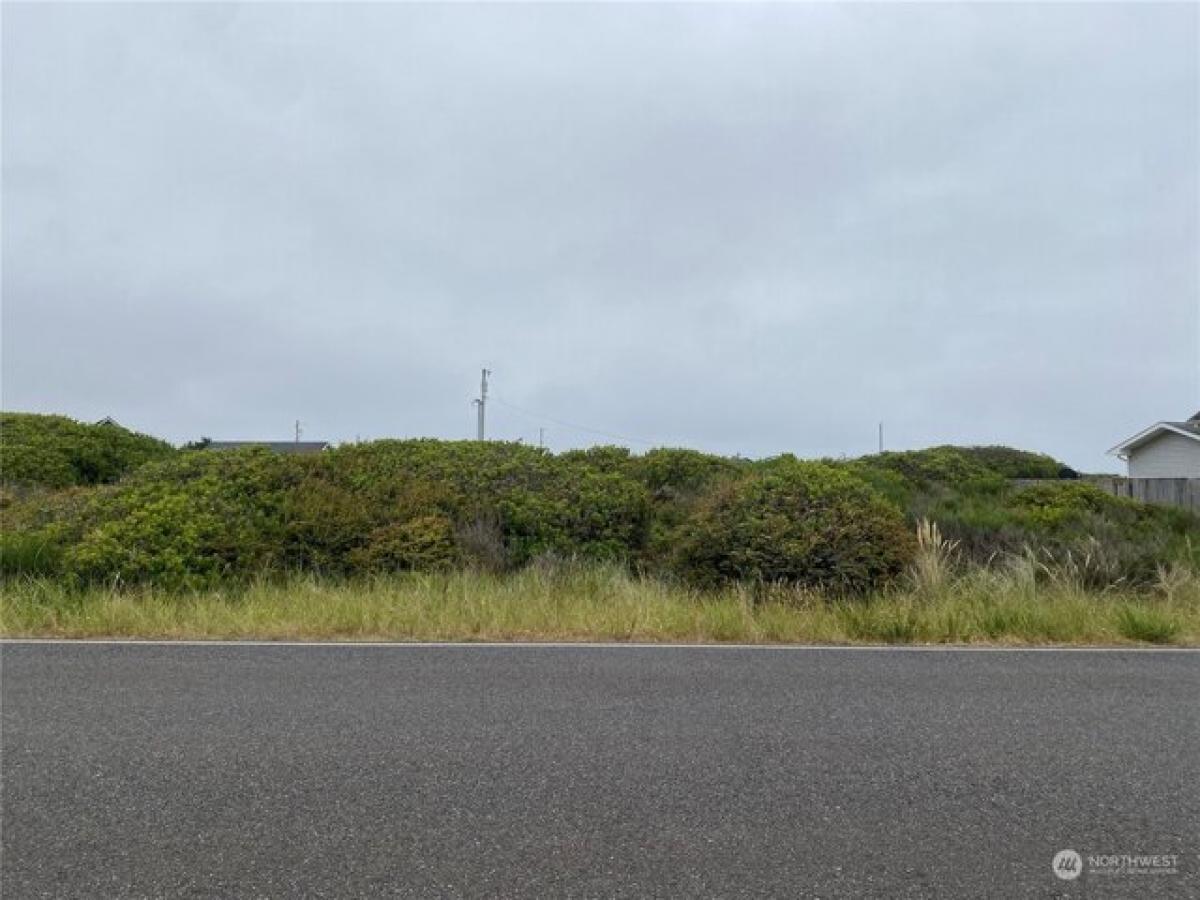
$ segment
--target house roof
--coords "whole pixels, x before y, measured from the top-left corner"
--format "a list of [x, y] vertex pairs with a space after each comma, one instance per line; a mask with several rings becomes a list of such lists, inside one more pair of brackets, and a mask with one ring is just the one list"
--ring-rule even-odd
[[326, 442], [318, 441], [211, 441], [205, 445], [205, 449], [216, 450], [226, 450], [257, 446], [264, 447], [276, 453], [293, 454], [307, 454], [320, 452], [331, 446]]
[[1128, 454], [1165, 433], [1175, 433], [1194, 440], [1200, 441], [1200, 411], [1185, 421], [1165, 421], [1159, 422], [1145, 429], [1107, 451], [1122, 458], [1127, 458]]

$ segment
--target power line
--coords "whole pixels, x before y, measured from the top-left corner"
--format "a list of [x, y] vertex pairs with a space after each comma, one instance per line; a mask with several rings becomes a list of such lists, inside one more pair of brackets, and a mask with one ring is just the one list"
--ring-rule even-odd
[[649, 441], [639, 438], [635, 438], [577, 424], [532, 411], [511, 403], [496, 395], [492, 395], [491, 399], [496, 402], [519, 413], [535, 420], [545, 421], [578, 431], [585, 432], [621, 441], [639, 444], [650, 447], [659, 446], [660, 442]]

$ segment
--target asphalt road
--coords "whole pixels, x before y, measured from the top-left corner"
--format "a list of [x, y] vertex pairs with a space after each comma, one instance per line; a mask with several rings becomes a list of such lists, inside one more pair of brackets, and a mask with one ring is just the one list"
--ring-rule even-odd
[[[1176, 652], [999, 652], [625, 647], [106, 645], [7, 644], [0, 648], [2, 847], [0, 891], [4, 897], [459, 897], [849, 897], [1200, 896], [1200, 654]], [[1176, 854], [1178, 874], [1099, 874], [1085, 862], [1089, 854]], [[1066, 847], [1084, 856], [1084, 875], [1071, 882], [1054, 877], [1050, 858]]]

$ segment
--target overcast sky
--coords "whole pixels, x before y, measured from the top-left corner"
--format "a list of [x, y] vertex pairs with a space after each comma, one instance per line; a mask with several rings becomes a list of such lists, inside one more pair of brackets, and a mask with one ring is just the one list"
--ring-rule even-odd
[[298, 417], [310, 439], [472, 435], [480, 366], [494, 370], [489, 435], [566, 447], [614, 441], [563, 421], [639, 441], [745, 454], [854, 455], [873, 451], [880, 419], [890, 449], [943, 443], [1001, 443], [1046, 451], [1087, 470], [1118, 468], [1104, 451], [1140, 427], [1200, 408], [1200, 122], [1197, 5], [585, 6], [248, 5], [18, 6], [3, 7], [3, 408], [104, 417], [171, 439], [288, 439]]

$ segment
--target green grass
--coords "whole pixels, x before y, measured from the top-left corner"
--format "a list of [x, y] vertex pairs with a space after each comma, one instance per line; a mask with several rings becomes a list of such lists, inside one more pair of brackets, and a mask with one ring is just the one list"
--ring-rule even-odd
[[51, 575], [56, 569], [59, 553], [55, 546], [36, 534], [17, 532], [0, 532], [0, 575]]
[[1158, 644], [1170, 643], [1181, 630], [1181, 623], [1158, 609], [1133, 606], [1128, 606], [1118, 612], [1118, 628], [1123, 636], [1134, 641]]
[[11, 578], [0, 584], [0, 630], [5, 636], [236, 639], [451, 640], [603, 640], [620, 641], [875, 644], [994, 643], [1012, 645], [1165, 644], [1200, 645], [1200, 577], [1165, 572], [1160, 587], [1139, 592], [1089, 592], [1063, 579], [1036, 580], [1018, 566], [1003, 569], [972, 569], [951, 578], [914, 579], [909, 586], [860, 600], [835, 599], [784, 587], [738, 588], [704, 594], [660, 581], [635, 577], [618, 567], [560, 564], [531, 567], [509, 576], [468, 573], [399, 575], [351, 581], [334, 581], [308, 577], [264, 579], [244, 587], [187, 594], [171, 594], [145, 588], [73, 590], [40, 577]]

